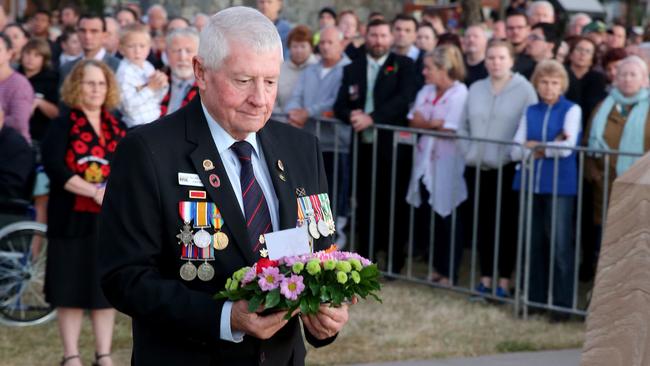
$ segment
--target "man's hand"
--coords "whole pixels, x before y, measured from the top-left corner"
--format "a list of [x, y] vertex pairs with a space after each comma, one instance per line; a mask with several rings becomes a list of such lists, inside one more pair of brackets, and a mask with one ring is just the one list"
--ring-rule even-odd
[[352, 111], [350, 115], [350, 122], [355, 132], [359, 132], [365, 130], [373, 124], [373, 119], [367, 114], [362, 112], [362, 111], [357, 109]]
[[[264, 316], [261, 316], [256, 313], [248, 313], [248, 301], [241, 300], [233, 303], [231, 310], [231, 330], [236, 331], [240, 331], [259, 339], [269, 339], [288, 322], [284, 317], [287, 313], [283, 311]], [[300, 310], [296, 309], [292, 315], [297, 314]]]
[[309, 115], [307, 110], [305, 109], [293, 109], [288, 112], [289, 120], [289, 124], [295, 127], [299, 128], [303, 128], [308, 119]]
[[[322, 340], [332, 337], [338, 333], [348, 321], [349, 317], [348, 310], [349, 306], [345, 303], [339, 307], [331, 307], [327, 304], [320, 305], [319, 313], [315, 315], [301, 315], [301, 318], [306, 329], [317, 339]], [[352, 304], [356, 304], [358, 300], [354, 297], [352, 303]]]

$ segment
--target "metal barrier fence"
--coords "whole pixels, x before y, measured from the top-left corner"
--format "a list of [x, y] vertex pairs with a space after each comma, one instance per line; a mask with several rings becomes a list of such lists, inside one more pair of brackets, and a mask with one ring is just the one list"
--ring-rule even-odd
[[[604, 230], [610, 185], [611, 158], [618, 155], [635, 156], [642, 155], [624, 152], [597, 150], [580, 147], [569, 148], [541, 144], [531, 150], [515, 142], [468, 137], [428, 130], [385, 125], [374, 125], [365, 132], [366, 136], [355, 133], [352, 139], [350, 179], [349, 250], [360, 250], [374, 261], [385, 259], [383, 270], [385, 276], [445, 288], [470, 295], [475, 299], [488, 299], [496, 302], [511, 304], [516, 315], [528, 316], [529, 307], [545, 309], [584, 316], [590, 284], [580, 285], [578, 276], [583, 240], [583, 221], [590, 212], [583, 212], [584, 204], [592, 197], [585, 197], [585, 162], [598, 160], [604, 168], [601, 181], [603, 194], [599, 199], [602, 206], [601, 221]], [[524, 158], [518, 166], [522, 184], [518, 192], [512, 191], [512, 178], [508, 175], [509, 165], [480, 160], [476, 166], [466, 166], [466, 173], [470, 173], [473, 181], [467, 182], [467, 201], [454, 207], [450, 215], [448, 244], [436, 240], [437, 221], [435, 212], [430, 207], [429, 234], [425, 248], [426, 258], [416, 258], [415, 247], [422, 249], [422, 242], [416, 243], [416, 209], [410, 205], [406, 213], [397, 207], [406, 201], [398, 182], [406, 180], [397, 170], [406, 170], [409, 180], [412, 166], [400, 166], [398, 156], [410, 155], [411, 160], [415, 161], [418, 139], [423, 135], [454, 142], [461, 153], [464, 145], [477, 144], [508, 163], [511, 150], [517, 149]], [[560, 159], [556, 154], [553, 160], [553, 190], [551, 196], [550, 240], [549, 245], [546, 302], [531, 301], [531, 247], [535, 236], [542, 234], [534, 230], [535, 222], [533, 212], [536, 195], [534, 185], [535, 177], [535, 151], [569, 149], [577, 155], [577, 192], [573, 206], [575, 213], [570, 218], [575, 232], [571, 239], [573, 255], [573, 263], [571, 305], [557, 305], [554, 298], [555, 256], [557, 240], [558, 190], [559, 166]], [[482, 254], [478, 244], [486, 240], [492, 243], [491, 281], [491, 293], [481, 293], [476, 290], [480, 278], [477, 262]], [[441, 246], [448, 246], [449, 285], [440, 285], [429, 280], [436, 270], [434, 253]], [[339, 168], [340, 142], [334, 138], [332, 193], [333, 208], [336, 207], [341, 178]], [[485, 208], [482, 196], [489, 193], [481, 189], [484, 172], [495, 173], [494, 206]], [[350, 128], [336, 119], [323, 118], [313, 121], [312, 131], [320, 138], [325, 125], [336, 134], [340, 128]], [[513, 294], [507, 298], [496, 292], [500, 282], [498, 274], [503, 278], [514, 280]], [[494, 219], [493, 237], [481, 237], [481, 221]], [[513, 273], [499, 273], [501, 257], [514, 259]], [[388, 214], [388, 227], [378, 228], [388, 233], [387, 238], [377, 234], [377, 221]], [[517, 232], [514, 247], [503, 246], [511, 232], [504, 232], [504, 225]], [[469, 261], [459, 262], [455, 256], [469, 249]], [[404, 233], [397, 221], [407, 221], [406, 238], [395, 234]], [[502, 207], [510, 194], [517, 202], [511, 207]], [[359, 198], [369, 190], [370, 200], [361, 205]], [[405, 272], [400, 272], [401, 263], [394, 263], [403, 253]], [[377, 209], [387, 200], [388, 213]], [[501, 222], [507, 215], [516, 218], [514, 222]], [[487, 212], [493, 212], [493, 218], [480, 217]], [[367, 227], [359, 227], [359, 222], [367, 219]], [[360, 180], [368, 181], [370, 173], [370, 186], [364, 186]], [[460, 232], [470, 235], [470, 239], [459, 237]], [[515, 216], [506, 214], [517, 206]], [[360, 237], [367, 239], [367, 249], [364, 242], [359, 242]], [[387, 242], [387, 246], [379, 246], [378, 241]], [[379, 194], [390, 192], [388, 197]], [[389, 180], [377, 179], [378, 175]], [[458, 280], [454, 274], [459, 271]], [[381, 145], [388, 142], [390, 146]]]

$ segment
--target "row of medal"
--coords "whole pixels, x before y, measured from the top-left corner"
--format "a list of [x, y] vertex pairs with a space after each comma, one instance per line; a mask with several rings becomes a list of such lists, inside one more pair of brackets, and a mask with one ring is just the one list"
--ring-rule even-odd
[[308, 225], [308, 232], [313, 239], [318, 239], [322, 236], [327, 237], [331, 235], [335, 232], [335, 224], [330, 204], [329, 197], [326, 193], [322, 193], [322, 194], [298, 197], [298, 221], [297, 226]]
[[[192, 281], [197, 277], [203, 281], [209, 281], [214, 278], [215, 270], [209, 262], [215, 260], [214, 253], [215, 250], [225, 250], [229, 243], [229, 238], [221, 229], [223, 225], [223, 219], [219, 210], [214, 203], [206, 202], [197, 202], [181, 201], [179, 204], [179, 214], [183, 222], [180, 233], [176, 235], [179, 245], [182, 245], [182, 250], [181, 259], [188, 261], [180, 267], [180, 277], [186, 281]], [[191, 261], [202, 261], [198, 268]], [[210, 234], [207, 229], [214, 228], [214, 234]], [[193, 229], [199, 229], [194, 232]]]

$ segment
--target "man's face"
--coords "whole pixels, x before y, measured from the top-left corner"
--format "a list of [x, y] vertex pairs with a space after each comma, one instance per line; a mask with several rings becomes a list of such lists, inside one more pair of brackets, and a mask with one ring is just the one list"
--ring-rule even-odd
[[335, 62], [339, 60], [343, 51], [343, 45], [339, 35], [339, 31], [335, 28], [328, 28], [321, 32], [319, 44], [319, 49], [321, 57], [323, 61]]
[[186, 36], [176, 36], [171, 41], [165, 51], [167, 53], [169, 65], [173, 76], [180, 79], [185, 80], [190, 79], [194, 77], [194, 72], [192, 64], [192, 60], [198, 53], [198, 41], [192, 37]]
[[322, 29], [328, 26], [335, 26], [336, 24], [336, 19], [328, 12], [323, 12], [319, 17], [319, 25], [320, 29]]
[[409, 47], [414, 44], [417, 36], [416, 29], [416, 25], [412, 21], [402, 20], [397, 20], [393, 26], [393, 31], [394, 43], [396, 47], [404, 48]]
[[102, 28], [102, 21], [97, 18], [84, 18], [79, 23], [77, 31], [81, 45], [81, 46], [85, 53], [90, 53], [98, 51], [103, 47], [105, 37], [105, 33]]
[[515, 46], [518, 46], [525, 43], [530, 32], [530, 28], [527, 23], [526, 18], [522, 15], [518, 15], [516, 16], [511, 16], [506, 19], [506, 36], [509, 42]]
[[115, 52], [119, 46], [119, 25], [114, 18], [107, 17], [105, 20], [106, 22], [106, 34], [104, 43], [104, 47], [110, 52]]
[[121, 27], [124, 27], [130, 24], [132, 24], [136, 22], [136, 20], [134, 16], [131, 12], [126, 10], [122, 10], [116, 14], [116, 17], [117, 21]]
[[612, 28], [611, 33], [607, 35], [607, 43], [609, 48], [624, 48], [626, 39], [626, 31], [624, 27], [616, 25]]
[[34, 34], [39, 35], [47, 34], [50, 23], [50, 19], [46, 14], [38, 13], [32, 18], [31, 23], [31, 28]]
[[73, 9], [69, 8], [64, 8], [61, 14], [61, 21], [64, 27], [65, 26], [74, 26], [77, 22], [79, 17]]
[[579, 16], [571, 26], [570, 29], [570, 35], [580, 35], [582, 34], [582, 30], [585, 26], [591, 22], [591, 18], [584, 16]]
[[282, 60], [280, 47], [266, 52], [256, 52], [249, 46], [231, 41], [229, 45], [230, 53], [223, 61], [222, 65], [216, 70], [207, 69], [199, 57], [194, 58], [194, 70], [202, 101], [213, 118], [234, 138], [239, 140], [243, 139], [250, 133], [259, 131], [271, 116], [277, 93], [277, 87]]
[[428, 52], [432, 51], [435, 47], [436, 43], [436, 37], [434, 32], [432, 28], [427, 26], [427, 27], [422, 26], [418, 29], [417, 33], [416, 42], [416, 46], [420, 49]]
[[[526, 51], [534, 60], [539, 62], [547, 57], [549, 48], [549, 44], [546, 40], [543, 31], [538, 28], [532, 30], [529, 36]], [[550, 45], [552, 48], [552, 43]]]
[[471, 27], [466, 30], [465, 36], [465, 44], [464, 49], [466, 53], [475, 54], [484, 54], [486, 49], [487, 43], [487, 39], [484, 32], [480, 28], [476, 27]]
[[553, 11], [549, 7], [545, 6], [536, 6], [533, 12], [530, 16], [530, 25], [532, 26], [538, 23], [551, 23], [551, 24], [555, 22], [554, 15]]
[[164, 29], [167, 21], [165, 15], [161, 9], [157, 8], [152, 8], [148, 14], [148, 23], [151, 29], [155, 30], [159, 30]]
[[393, 40], [391, 34], [389, 25], [378, 25], [372, 27], [368, 29], [366, 36], [366, 48], [368, 53], [374, 58], [379, 58], [383, 56], [388, 53]]
[[277, 19], [282, 6], [282, 0], [257, 0], [257, 9], [268, 18], [272, 21], [274, 21]]

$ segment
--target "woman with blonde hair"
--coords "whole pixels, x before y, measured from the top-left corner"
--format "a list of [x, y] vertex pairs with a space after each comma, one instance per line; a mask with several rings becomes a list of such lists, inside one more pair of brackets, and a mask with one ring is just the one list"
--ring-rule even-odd
[[[419, 138], [408, 191], [406, 199], [409, 204], [418, 208], [416, 215], [416, 242], [422, 244], [429, 242], [429, 227], [431, 211], [435, 212], [436, 220], [441, 223], [437, 226], [434, 250], [434, 265], [435, 271], [430, 279], [442, 285], [450, 285], [450, 279], [456, 280], [458, 267], [462, 253], [462, 242], [457, 239], [455, 247], [451, 245], [453, 235], [451, 213], [467, 196], [467, 189], [463, 178], [464, 166], [464, 159], [454, 139], [424, 135]], [[441, 45], [424, 56], [422, 73], [425, 78], [426, 84], [418, 93], [415, 104], [408, 115], [410, 127], [433, 130], [440, 132], [454, 133], [460, 126], [468, 94], [467, 88], [463, 82], [465, 75], [465, 69], [462, 53], [455, 45]]]
[[109, 112], [119, 104], [119, 90], [112, 71], [102, 62], [94, 60], [81, 60], [64, 81], [61, 92], [62, 101], [70, 108], [69, 112], [53, 122], [43, 145], [43, 164], [51, 181], [48, 211], [48, 259], [46, 267], [45, 290], [47, 301], [57, 309], [59, 329], [64, 349], [61, 365], [71, 366], [81, 365], [78, 343], [84, 309], [90, 310], [95, 339], [95, 365], [112, 365], [110, 350], [115, 312], [105, 298], [99, 282], [99, 264], [97, 254], [97, 231], [98, 219], [104, 195], [104, 189], [111, 170], [111, 162], [118, 143], [126, 134], [125, 126]]
[[[578, 169], [575, 151], [562, 147], [575, 147], [580, 138], [581, 126], [581, 107], [563, 97], [568, 88], [569, 80], [567, 71], [557, 60], [544, 60], [537, 65], [531, 78], [540, 98], [540, 102], [528, 107], [522, 117], [513, 142], [526, 146], [525, 151], [518, 147], [512, 149], [511, 156], [513, 161], [527, 160], [533, 165], [532, 176], [526, 174], [527, 180], [522, 182], [522, 169], [520, 165], [515, 176], [513, 187], [516, 191], [530, 187], [531, 180], [533, 184], [532, 216], [532, 238], [529, 256], [530, 260], [529, 301], [540, 304], [546, 304], [549, 285], [549, 263], [553, 260], [553, 305], [568, 308], [572, 307], [575, 250], [573, 246], [575, 198], [577, 194]], [[568, 314], [554, 313], [551, 320], [560, 321], [568, 319]], [[553, 259], [549, 254], [554, 253]], [[531, 153], [533, 160], [529, 159]]]

